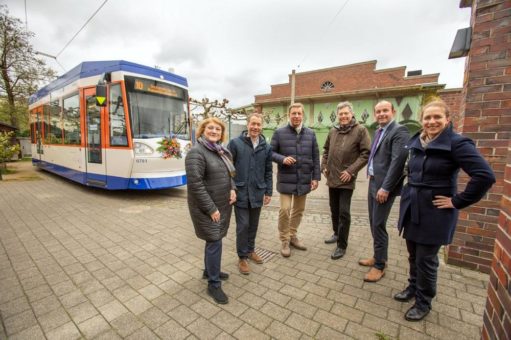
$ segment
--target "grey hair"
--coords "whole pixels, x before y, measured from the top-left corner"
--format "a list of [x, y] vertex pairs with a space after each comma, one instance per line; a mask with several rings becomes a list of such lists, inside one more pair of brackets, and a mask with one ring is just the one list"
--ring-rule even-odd
[[341, 102], [337, 105], [336, 112], [340, 112], [338, 111], [344, 108], [347, 107], [352, 114], [354, 113], [353, 108], [353, 107], [352, 103], [348, 101], [343, 101], [345, 102]]

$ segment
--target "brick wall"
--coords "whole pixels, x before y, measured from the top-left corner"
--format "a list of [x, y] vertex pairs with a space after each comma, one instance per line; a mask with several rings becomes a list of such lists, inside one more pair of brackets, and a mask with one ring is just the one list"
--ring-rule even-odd
[[497, 233], [490, 275], [490, 282], [488, 286], [488, 293], [486, 306], [483, 318], [483, 326], [482, 339], [511, 339], [511, 141], [509, 141], [507, 151], [508, 155], [506, 167], [504, 173], [504, 189], [500, 206], [500, 212]]
[[[438, 83], [439, 74], [434, 74], [406, 77], [406, 67], [400, 67], [378, 70], [376, 70], [376, 61], [365, 62], [311, 71], [296, 73], [296, 86], [295, 91], [296, 97], [325, 94], [320, 88], [324, 82], [329, 81], [333, 83], [335, 87], [327, 93], [331, 94], [401, 87], [405, 88], [423, 84]], [[289, 97], [291, 92], [291, 76], [289, 76], [289, 82], [284, 84], [276, 84], [271, 86], [271, 94], [255, 95], [255, 102], [257, 103], [262, 101]]]
[[[511, 26], [510, 8], [511, 0], [479, 0], [473, 2], [471, 25], [473, 29], [471, 46], [465, 69], [465, 81], [462, 94], [463, 100], [460, 107], [460, 122], [459, 129], [464, 135], [473, 139], [482, 155], [488, 160], [497, 177], [497, 182], [486, 197], [471, 207], [461, 211], [457, 230], [452, 245], [447, 248], [447, 262], [453, 264], [489, 273], [492, 262], [494, 245], [498, 227], [499, 206], [504, 188], [504, 169], [506, 164], [507, 148], [511, 133], [511, 119], [509, 112], [511, 97], [511, 61], [509, 53]], [[460, 176], [460, 187], [464, 187], [468, 177]]]
[[451, 116], [451, 120], [456, 131], [459, 131], [460, 121], [461, 118], [460, 113], [460, 109], [462, 97], [462, 88], [456, 88], [454, 89], [447, 89], [438, 91], [438, 96], [446, 103], [449, 108]]

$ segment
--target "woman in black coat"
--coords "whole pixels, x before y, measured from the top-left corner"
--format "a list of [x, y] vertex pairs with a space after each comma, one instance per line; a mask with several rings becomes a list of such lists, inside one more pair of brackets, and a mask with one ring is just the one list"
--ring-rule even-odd
[[236, 200], [236, 193], [233, 179], [235, 172], [230, 152], [220, 144], [225, 140], [225, 124], [217, 118], [211, 117], [202, 121], [197, 131], [197, 143], [188, 153], [185, 160], [185, 165], [187, 177], [188, 205], [191, 217], [197, 237], [206, 241], [204, 258], [205, 266], [203, 277], [208, 279], [208, 293], [218, 303], [224, 304], [229, 301], [222, 289], [220, 279], [227, 279], [229, 275], [221, 272], [222, 238], [226, 236], [230, 221], [232, 210], [232, 205]]
[[[415, 297], [415, 304], [404, 314], [407, 321], [418, 321], [423, 319], [431, 310], [431, 302], [436, 294], [436, 287], [438, 264], [438, 252], [441, 246], [452, 243], [459, 210], [477, 202], [485, 195], [495, 181], [495, 177], [489, 165], [477, 150], [472, 140], [453, 132], [447, 105], [442, 101], [434, 101], [422, 107], [421, 118], [422, 130], [412, 137], [406, 147], [410, 150], [407, 165], [408, 184], [402, 189], [398, 227], [406, 240], [410, 266], [408, 286], [405, 290], [395, 295], [394, 299], [405, 303]], [[471, 177], [463, 192], [457, 192], [457, 176], [460, 168]]]

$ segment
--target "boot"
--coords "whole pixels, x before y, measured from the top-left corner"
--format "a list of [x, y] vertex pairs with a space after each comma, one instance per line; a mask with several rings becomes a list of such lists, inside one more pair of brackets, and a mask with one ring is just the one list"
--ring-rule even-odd
[[290, 252], [289, 241], [285, 240], [287, 241], [282, 241], [281, 254], [284, 257], [288, 257], [290, 256]]
[[307, 249], [303, 243], [296, 237], [291, 237], [290, 245], [299, 250], [303, 250], [303, 251], [307, 250]]
[[250, 269], [248, 264], [248, 260], [245, 258], [240, 258], [239, 261], [238, 267], [241, 274], [247, 275], [250, 273]]

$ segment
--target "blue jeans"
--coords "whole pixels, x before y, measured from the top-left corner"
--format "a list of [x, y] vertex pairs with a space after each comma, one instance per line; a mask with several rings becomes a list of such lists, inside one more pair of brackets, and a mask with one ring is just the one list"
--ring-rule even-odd
[[242, 208], [235, 206], [236, 226], [236, 232], [237, 236], [236, 241], [238, 257], [243, 258], [247, 258], [250, 253], [254, 252], [255, 246], [255, 240], [257, 232], [261, 208]]
[[221, 287], [221, 282], [219, 277], [221, 268], [222, 244], [222, 239], [216, 241], [206, 242], [205, 249], [204, 261], [206, 270], [208, 275], [208, 282], [209, 286], [216, 287]]

